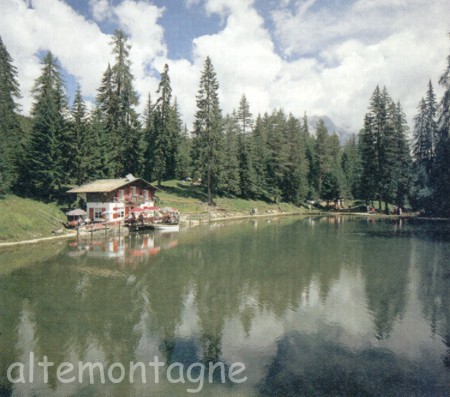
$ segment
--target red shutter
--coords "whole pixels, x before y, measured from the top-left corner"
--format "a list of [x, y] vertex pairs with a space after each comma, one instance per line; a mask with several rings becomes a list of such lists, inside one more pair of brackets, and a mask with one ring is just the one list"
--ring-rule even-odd
[[89, 218], [92, 220], [94, 220], [94, 208], [89, 208]]

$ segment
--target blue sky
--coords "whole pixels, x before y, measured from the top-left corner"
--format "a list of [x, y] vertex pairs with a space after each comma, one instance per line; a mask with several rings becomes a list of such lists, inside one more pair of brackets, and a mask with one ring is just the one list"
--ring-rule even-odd
[[18, 69], [24, 113], [28, 113], [32, 105], [31, 88], [40, 71], [40, 55], [50, 50], [57, 56], [62, 66], [70, 98], [77, 82], [88, 101], [92, 103], [107, 63], [112, 61], [110, 35], [117, 27], [125, 31], [132, 46], [131, 59], [136, 88], [142, 100], [137, 110], [141, 111], [149, 93], [154, 96], [164, 63], [168, 64], [174, 94], [177, 98], [184, 119], [190, 128], [195, 110], [195, 97], [205, 56], [210, 55], [219, 80], [221, 106], [224, 112], [230, 112], [237, 107], [242, 93], [246, 94], [254, 115], [282, 107], [295, 115], [328, 115], [340, 127], [356, 132], [361, 128], [370, 97], [377, 84], [387, 87], [393, 98], [401, 101], [410, 123], [430, 78], [439, 94], [437, 81], [445, 67], [446, 58], [450, 50], [449, 30], [450, 3], [446, 0], [278, 0], [2, 0], [0, 4], [0, 34]]

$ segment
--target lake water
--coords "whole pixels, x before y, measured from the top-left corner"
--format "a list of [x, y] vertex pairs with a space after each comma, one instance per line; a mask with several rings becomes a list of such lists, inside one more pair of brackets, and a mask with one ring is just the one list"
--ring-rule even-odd
[[[120, 238], [90, 238], [0, 251], [0, 396], [181, 396], [194, 394], [205, 396], [308, 396], [322, 395], [448, 396], [450, 388], [450, 230], [448, 223], [426, 223], [343, 217], [285, 218], [203, 226], [173, 234], [141, 234]], [[44, 356], [55, 365], [45, 367]]]

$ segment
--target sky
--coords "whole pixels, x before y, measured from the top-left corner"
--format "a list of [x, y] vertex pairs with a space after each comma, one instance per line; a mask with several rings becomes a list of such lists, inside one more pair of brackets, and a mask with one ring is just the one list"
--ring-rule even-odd
[[33, 101], [31, 90], [35, 80], [41, 73], [41, 59], [49, 49], [60, 62], [70, 102], [77, 83], [91, 107], [108, 62], [113, 63], [111, 36], [115, 29], [122, 29], [129, 38], [134, 86], [140, 97], [138, 111], [142, 112], [149, 94], [155, 99], [161, 71], [167, 62], [172, 86], [184, 121], [191, 128], [196, 108], [195, 98], [205, 59], [209, 55], [218, 77], [220, 105], [225, 115], [238, 107], [241, 96], [245, 93], [253, 116], [281, 108], [297, 117], [303, 116], [304, 112], [311, 116], [329, 116], [339, 128], [356, 133], [361, 129], [370, 98], [376, 86], [385, 86], [394, 100], [401, 101], [411, 127], [420, 98], [424, 96], [430, 79], [439, 97], [438, 81], [446, 66], [446, 58], [450, 52], [450, 2], [445, 0], [151, 0], [0, 0], [0, 35], [17, 68], [22, 97], [20, 101], [23, 114], [29, 114]]

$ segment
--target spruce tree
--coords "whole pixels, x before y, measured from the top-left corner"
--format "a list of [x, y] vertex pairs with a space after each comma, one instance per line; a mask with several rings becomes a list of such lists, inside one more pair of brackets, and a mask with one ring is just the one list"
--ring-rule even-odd
[[0, 148], [0, 193], [8, 191], [17, 179], [17, 164], [19, 153], [17, 148], [20, 148], [20, 144], [21, 136], [19, 120], [17, 115], [18, 105], [16, 101], [20, 96], [17, 70], [13, 64], [13, 61], [0, 36], [0, 139], [1, 143]]
[[72, 118], [71, 123], [71, 133], [73, 141], [73, 146], [72, 151], [68, 156], [71, 171], [71, 175], [78, 186], [88, 179], [89, 171], [89, 167], [93, 159], [88, 155], [88, 151], [92, 146], [92, 142], [88, 142], [88, 136], [89, 138], [86, 109], [86, 106], [82, 97], [79, 85], [76, 90], [71, 114]]
[[36, 80], [33, 90], [34, 100], [32, 115], [34, 119], [32, 132], [27, 150], [27, 162], [29, 186], [29, 195], [48, 200], [53, 199], [60, 193], [63, 182], [67, 179], [64, 173], [64, 160], [68, 154], [62, 152], [62, 141], [66, 137], [67, 125], [65, 118], [66, 108], [65, 95], [63, 91], [63, 86], [57, 61], [50, 51], [48, 52], [43, 61], [42, 75]]
[[221, 188], [224, 192], [233, 196], [237, 196], [241, 194], [240, 183], [239, 152], [238, 141], [238, 137], [240, 133], [240, 128], [235, 114], [225, 116], [224, 120], [225, 142], [224, 146], [225, 150], [226, 161], [224, 164]]
[[370, 101], [369, 111], [366, 115], [364, 128], [360, 134], [360, 144], [362, 164], [361, 190], [367, 201], [378, 200], [381, 211], [383, 201], [385, 205], [385, 210], [388, 211], [388, 202], [394, 202], [398, 205], [403, 205], [409, 189], [409, 169], [410, 165], [409, 150], [406, 135], [408, 130], [405, 118], [400, 105], [393, 102], [385, 88], [381, 91], [377, 86]]
[[286, 128], [288, 151], [288, 159], [284, 183], [283, 184], [283, 196], [284, 200], [299, 205], [306, 199], [309, 190], [308, 185], [308, 175], [309, 165], [306, 156], [306, 145], [305, 138], [299, 120], [294, 117], [291, 113], [288, 118]]
[[258, 198], [265, 199], [269, 198], [267, 176], [268, 155], [267, 138], [268, 134], [267, 132], [269, 124], [268, 120], [269, 116], [266, 113], [263, 119], [259, 114], [256, 120], [255, 125], [252, 131], [253, 151], [253, 165], [256, 176], [256, 194]]
[[212, 205], [212, 196], [218, 192], [223, 166], [223, 131], [221, 110], [219, 104], [218, 92], [219, 86], [213, 66], [209, 57], [207, 57], [204, 66], [200, 81], [200, 87], [197, 96], [197, 110], [194, 123], [194, 132], [193, 152], [195, 169], [202, 179], [202, 184], [207, 188], [208, 204]]
[[106, 116], [100, 108], [99, 103], [90, 114], [88, 126], [88, 142], [92, 141], [92, 148], [87, 147], [86, 150], [91, 154], [87, 156], [92, 158], [92, 163], [89, 164], [87, 175], [89, 180], [101, 179], [114, 177], [114, 171], [115, 167], [113, 162], [114, 160], [113, 142], [111, 140], [109, 132], [107, 129], [107, 120], [105, 120]]
[[103, 76], [101, 84], [98, 90], [97, 100], [102, 111], [106, 131], [112, 144], [113, 154], [114, 175], [118, 177], [128, 173], [140, 173], [143, 168], [143, 133], [138, 116], [134, 108], [138, 103], [138, 97], [133, 85], [134, 77], [131, 72], [130, 67], [129, 52], [131, 47], [128, 43], [126, 35], [120, 30], [115, 30], [112, 42], [115, 62], [112, 66], [108, 66]]
[[267, 147], [268, 155], [266, 159], [268, 196], [275, 202], [279, 202], [283, 197], [283, 186], [286, 176], [289, 159], [289, 155], [286, 130], [287, 128], [287, 120], [284, 111], [280, 109], [279, 111], [274, 111], [268, 120], [267, 134]]
[[440, 78], [439, 83], [444, 89], [444, 92], [438, 108], [438, 130], [436, 146], [436, 164], [433, 170], [432, 178], [433, 200], [433, 211], [442, 215], [450, 215], [450, 54], [447, 58], [447, 65], [446, 69]]
[[238, 110], [236, 116], [242, 134], [246, 134], [250, 133], [253, 127], [253, 123], [252, 114], [250, 111], [250, 107], [245, 95], [243, 94], [240, 101]]
[[361, 158], [357, 140], [355, 135], [352, 135], [345, 144], [343, 148], [342, 156], [341, 160], [341, 164], [344, 176], [346, 183], [348, 195], [351, 198], [360, 198], [360, 182], [362, 169], [361, 168]]
[[329, 158], [328, 147], [327, 143], [328, 137], [328, 131], [324, 123], [323, 119], [320, 119], [317, 125], [316, 130], [315, 146], [314, 149], [316, 170], [315, 177], [315, 183], [317, 191], [320, 197], [322, 196], [322, 183], [325, 175], [328, 170]]
[[241, 131], [238, 135], [238, 147], [239, 181], [241, 197], [247, 199], [255, 199], [257, 196], [257, 178], [253, 163], [253, 149], [251, 137], [248, 136]]
[[186, 124], [183, 129], [181, 134], [180, 139], [179, 149], [177, 153], [176, 166], [176, 177], [179, 179], [185, 179], [192, 176], [192, 161], [191, 157], [192, 145], [192, 140], [189, 135]]

